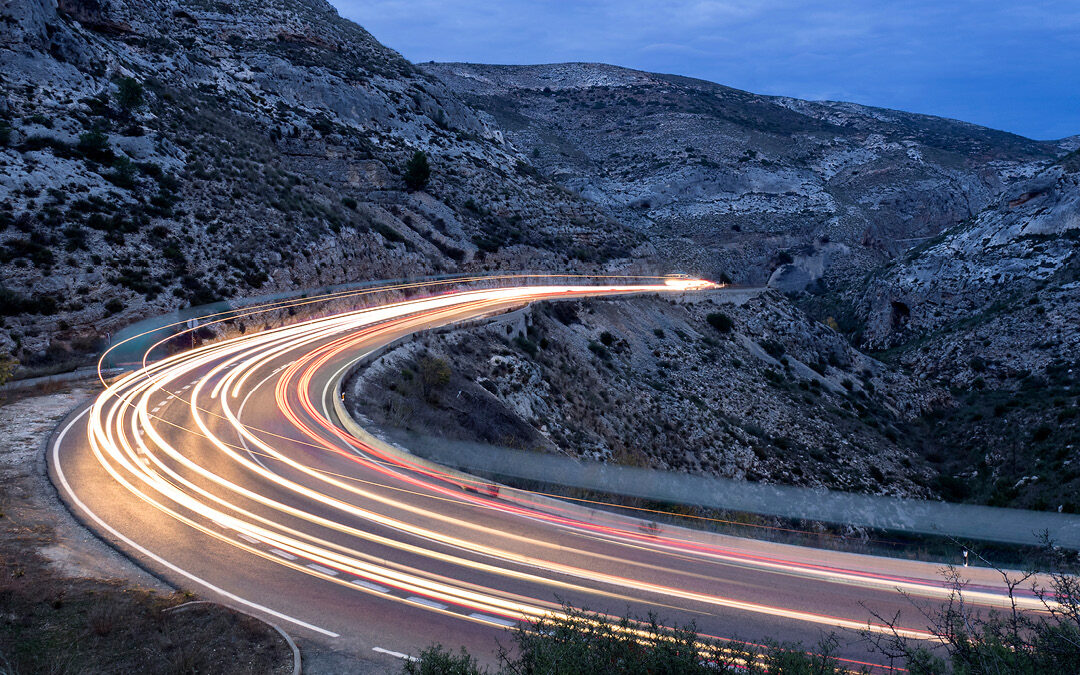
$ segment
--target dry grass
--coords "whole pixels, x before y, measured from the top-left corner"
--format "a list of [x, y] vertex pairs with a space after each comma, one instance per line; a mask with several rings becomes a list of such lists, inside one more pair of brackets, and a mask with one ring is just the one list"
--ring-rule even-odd
[[178, 612], [164, 611], [191, 598], [186, 592], [163, 595], [117, 582], [68, 578], [52, 573], [45, 560], [33, 552], [34, 545], [50, 534], [21, 528], [6, 528], [0, 547], [0, 673], [290, 673], [292, 653], [277, 633], [260, 622], [218, 606], [204, 605]]

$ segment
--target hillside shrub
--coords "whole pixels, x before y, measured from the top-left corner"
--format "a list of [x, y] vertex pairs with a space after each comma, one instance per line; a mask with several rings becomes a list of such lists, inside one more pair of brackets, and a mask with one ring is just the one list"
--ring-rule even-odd
[[716, 312], [707, 314], [706, 320], [714, 329], [721, 333], [729, 333], [733, 329], [734, 323], [733, 319], [725, 313], [719, 312]]

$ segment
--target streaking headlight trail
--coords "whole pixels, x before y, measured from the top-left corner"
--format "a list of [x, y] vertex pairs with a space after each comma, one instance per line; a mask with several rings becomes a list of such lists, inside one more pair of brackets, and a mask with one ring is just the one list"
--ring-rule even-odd
[[[787, 547], [761, 545], [760, 551], [725, 545], [725, 539], [678, 528], [649, 533], [627, 519], [509, 490], [501, 492], [389, 451], [378, 442], [347, 433], [333, 413], [334, 383], [357, 359], [383, 345], [415, 332], [513, 309], [536, 301], [649, 293], [674, 294], [717, 288], [712, 282], [677, 276], [467, 289], [427, 284], [443, 294], [382, 303], [225, 339], [151, 362], [109, 384], [78, 420], [86, 435], [69, 434], [52, 452], [53, 470], [78, 505], [132, 542], [142, 536], [155, 561], [189, 560], [215, 571], [199, 553], [272, 566], [300, 585], [306, 578], [332, 584], [347, 598], [373, 596], [458, 620], [498, 626], [560, 612], [560, 598], [584, 605], [677, 612], [708, 629], [710, 617], [746, 616], [833, 629], [888, 631], [847, 600], [838, 604], [845, 612], [823, 611], [817, 601], [797, 590], [806, 585], [847, 595], [871, 592], [887, 597], [901, 591], [935, 600], [949, 593], [929, 570], [899, 561], [889, 569], [838, 564], [844, 555], [811, 554], [797, 560]], [[972, 587], [974, 601], [995, 605], [1005, 602], [999, 588]], [[790, 589], [791, 602], [779, 602], [772, 586]], [[901, 627], [902, 635], [928, 640], [928, 632]], [[243, 578], [243, 568], [220, 569], [222, 577]], [[247, 309], [251, 316], [289, 303]], [[318, 303], [327, 298], [306, 298], [291, 305]]]

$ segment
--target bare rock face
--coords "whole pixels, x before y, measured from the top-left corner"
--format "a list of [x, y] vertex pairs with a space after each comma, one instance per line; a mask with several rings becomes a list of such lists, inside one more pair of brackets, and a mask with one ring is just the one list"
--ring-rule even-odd
[[[820, 279], [841, 280], [863, 273], [915, 244], [977, 214], [1016, 178], [1033, 175], [1040, 163], [1064, 152], [1062, 143], [1045, 143], [950, 120], [835, 102], [812, 102], [753, 94], [689, 78], [645, 73], [607, 65], [576, 63], [533, 66], [493, 66], [453, 63], [420, 65], [478, 107], [489, 110], [542, 172], [647, 233], [652, 243], [683, 267], [713, 277], [723, 272], [744, 283], [765, 283], [785, 262], [778, 256], [826, 259], [824, 265], [798, 265], [781, 272], [774, 285], [795, 292]], [[847, 248], [823, 255], [823, 244], [832, 241]]]
[[[1080, 237], [1080, 166], [1074, 154], [1004, 191], [993, 205], [968, 221], [913, 250], [872, 279], [863, 293], [862, 303], [867, 315], [864, 344], [872, 349], [898, 347], [916, 339], [931, 340], [911, 356], [927, 372], [949, 374], [968, 370], [965, 361], [978, 356], [1012, 370], [1042, 370], [1057, 358], [1080, 353], [1080, 328], [1071, 315], [1076, 306]], [[1047, 342], [1053, 345], [1036, 351], [1033, 347]]]

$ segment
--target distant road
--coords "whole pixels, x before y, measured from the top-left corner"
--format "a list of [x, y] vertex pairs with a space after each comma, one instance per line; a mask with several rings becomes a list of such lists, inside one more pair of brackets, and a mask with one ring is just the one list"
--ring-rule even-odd
[[[697, 287], [689, 280], [681, 284], [527, 286], [456, 292], [336, 315], [215, 343], [162, 360], [116, 381], [89, 406], [65, 422], [49, 452], [50, 473], [63, 498], [90, 527], [150, 569], [183, 588], [261, 614], [295, 634], [355, 652], [395, 670], [398, 658], [436, 641], [452, 646], [464, 644], [487, 661], [493, 660], [496, 638], [517, 620], [560, 610], [561, 601], [615, 614], [655, 612], [667, 621], [692, 622], [704, 634], [755, 641], [771, 637], [815, 643], [823, 632], [845, 632], [843, 655], [858, 662], [873, 659], [853, 632], [868, 626], [870, 607], [887, 617], [901, 611], [901, 622], [912, 637], [927, 637], [918, 615], [896, 589], [935, 603], [945, 596], [937, 565], [789, 546], [673, 528], [652, 531], [641, 522], [507, 490], [501, 493], [417, 462], [344, 430], [334, 411], [335, 384], [354, 361], [403, 335], [497, 312], [537, 300], [689, 291]], [[970, 601], [1002, 604], [1003, 588], [993, 573], [971, 569]]]

